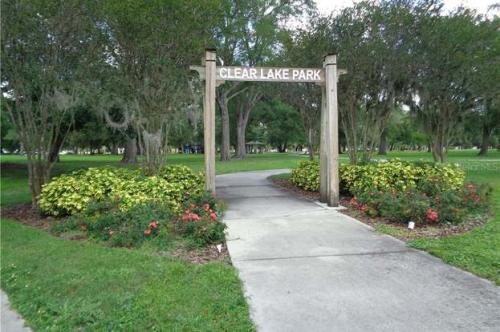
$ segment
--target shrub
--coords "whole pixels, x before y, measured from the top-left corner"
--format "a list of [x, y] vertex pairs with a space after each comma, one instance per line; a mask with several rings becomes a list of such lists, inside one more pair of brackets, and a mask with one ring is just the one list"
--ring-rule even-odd
[[43, 187], [40, 197], [39, 202], [40, 209], [46, 214], [55, 216], [66, 215], [70, 215], [82, 211], [93, 201], [101, 201], [111, 196], [114, 188], [121, 182], [126, 180], [131, 181], [139, 181], [140, 173], [129, 169], [113, 168], [88, 168], [88, 169], [76, 171], [70, 174], [64, 174], [55, 178]]
[[362, 193], [358, 196], [353, 197], [350, 202], [351, 207], [358, 209], [371, 217], [381, 216], [391, 221], [402, 222], [415, 221], [417, 224], [448, 223], [456, 224], [462, 221], [469, 215], [473, 213], [483, 213], [488, 211], [491, 188], [487, 186], [478, 186], [473, 184], [469, 184], [460, 190], [452, 190], [436, 192], [431, 196], [416, 189], [410, 189], [406, 191], [375, 191]]
[[176, 229], [179, 234], [189, 238], [197, 245], [204, 245], [218, 243], [222, 242], [224, 239], [224, 231], [226, 226], [221, 220], [222, 211], [220, 203], [209, 193], [206, 193], [202, 195], [194, 196], [184, 203], [184, 212], [176, 221]]
[[417, 189], [428, 194], [435, 192], [440, 192], [460, 189], [464, 184], [465, 178], [465, 174], [463, 170], [454, 165], [419, 162], [414, 163], [402, 161], [398, 159], [392, 159], [394, 160], [377, 162], [360, 165], [345, 165], [341, 166], [340, 171], [341, 185], [343, 189], [353, 194], [374, 191], [405, 191], [411, 189]]
[[107, 200], [90, 204], [85, 210], [66, 219], [58, 222], [53, 225], [52, 230], [55, 233], [62, 233], [73, 230], [79, 230], [87, 235], [87, 237], [106, 242], [111, 246], [124, 247], [135, 247], [139, 246], [146, 240], [160, 238], [164, 243], [168, 243], [169, 236], [168, 227], [169, 223], [172, 218], [172, 214], [166, 206], [151, 203], [135, 205], [126, 211], [120, 209], [121, 205], [119, 201], [107, 199]]
[[[457, 166], [445, 164], [438, 164], [426, 162], [407, 162], [396, 159], [388, 161], [384, 161], [358, 165], [341, 165], [340, 170], [340, 190], [354, 195], [367, 192], [378, 191], [405, 191], [411, 189], [417, 189], [422, 192], [430, 193], [461, 189], [460, 188], [464, 185], [465, 173]], [[291, 175], [291, 180], [296, 186], [305, 190], [314, 191], [319, 191], [319, 161], [301, 161], [297, 168], [293, 169]]]
[[310, 191], [319, 191], [320, 180], [319, 177], [320, 170], [319, 169], [319, 162], [316, 160], [304, 160], [299, 163], [298, 167], [292, 170], [290, 179], [293, 184], [302, 189]]
[[403, 222], [413, 221], [418, 223], [422, 223], [426, 222], [426, 213], [430, 206], [430, 199], [425, 195], [413, 189], [403, 192], [384, 192], [384, 191], [364, 193], [350, 201], [351, 205], [361, 210], [371, 217], [380, 216], [392, 221]]
[[159, 176], [145, 176], [136, 170], [112, 168], [91, 168], [74, 172], [68, 175], [62, 175], [54, 179], [43, 187], [39, 202], [42, 212], [49, 215], [58, 216], [71, 215], [82, 211], [92, 202], [99, 202], [110, 198], [120, 201], [120, 210], [126, 210], [136, 205], [148, 203], [167, 204], [172, 211], [180, 211], [182, 202], [191, 195], [196, 195], [203, 192], [203, 178], [200, 174], [196, 174], [186, 166], [168, 166], [161, 170]]

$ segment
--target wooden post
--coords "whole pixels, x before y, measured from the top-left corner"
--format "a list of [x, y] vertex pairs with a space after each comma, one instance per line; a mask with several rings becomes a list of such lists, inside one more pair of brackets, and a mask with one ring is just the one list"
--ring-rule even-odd
[[328, 200], [328, 154], [327, 152], [329, 143], [328, 142], [329, 134], [328, 136], [327, 131], [328, 115], [326, 111], [326, 95], [325, 86], [324, 83], [321, 87], [322, 94], [321, 105], [320, 142], [320, 154], [319, 158], [320, 166], [320, 202], [326, 203]]
[[215, 106], [216, 96], [215, 92], [216, 86], [216, 53], [214, 49], [206, 49], [205, 58], [205, 82], [204, 105], [204, 150], [205, 172], [205, 190], [215, 194], [215, 112]]
[[332, 54], [326, 56], [324, 61], [325, 73], [326, 108], [327, 120], [326, 124], [327, 130], [325, 131], [328, 138], [327, 143], [328, 167], [327, 165], [328, 175], [327, 205], [335, 207], [339, 205], [339, 162], [338, 139], [338, 114], [337, 91], [337, 72], [336, 55]]

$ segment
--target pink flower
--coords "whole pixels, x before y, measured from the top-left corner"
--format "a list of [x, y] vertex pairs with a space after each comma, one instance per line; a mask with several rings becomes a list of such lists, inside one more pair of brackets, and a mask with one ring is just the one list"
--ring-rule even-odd
[[356, 196], [352, 197], [350, 201], [350, 205], [355, 208], [358, 208], [359, 206], [359, 204], [356, 197], [354, 197]]
[[214, 212], [213, 211], [210, 215], [211, 220], [216, 221], [217, 219], [217, 214]]
[[150, 235], [152, 231], [150, 230], [152, 229], [148, 229], [144, 230], [144, 232], [145, 235]]
[[159, 224], [158, 221], [154, 220], [153, 221], [149, 223], [149, 227], [153, 229], [159, 228], [158, 227]]
[[432, 222], [436, 222], [438, 220], [439, 216], [437, 211], [432, 210], [432, 208], [429, 208], [427, 211], [426, 216], [428, 221]]

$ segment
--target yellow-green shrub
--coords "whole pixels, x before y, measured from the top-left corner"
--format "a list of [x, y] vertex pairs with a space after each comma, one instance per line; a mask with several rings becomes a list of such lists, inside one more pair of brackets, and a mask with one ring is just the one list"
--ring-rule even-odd
[[346, 191], [353, 193], [364, 193], [368, 191], [395, 191], [402, 192], [411, 189], [418, 189], [421, 191], [431, 193], [427, 191], [438, 192], [453, 190], [458, 190], [463, 187], [465, 179], [465, 172], [457, 166], [448, 164], [438, 164], [427, 162], [418, 162], [414, 163], [393, 159], [393, 160], [377, 162], [360, 165], [343, 165], [340, 169], [341, 187]]
[[319, 179], [319, 162], [315, 160], [304, 160], [299, 163], [298, 167], [291, 171], [291, 180], [296, 186], [305, 190], [312, 191], [319, 191], [320, 180]]
[[[364, 193], [370, 191], [397, 191], [402, 192], [411, 189], [418, 189], [424, 192], [439, 192], [453, 190], [458, 190], [463, 187], [465, 179], [465, 174], [463, 170], [456, 166], [448, 164], [438, 164], [426, 162], [408, 162], [397, 159], [391, 160], [358, 165], [342, 165], [339, 170], [340, 174], [340, 184], [341, 190], [356, 194]], [[296, 169], [292, 170], [291, 181], [297, 186], [303, 189], [311, 191], [319, 191], [319, 161], [302, 161]]]
[[91, 168], [74, 172], [68, 175], [62, 175], [53, 179], [50, 183], [45, 185], [40, 196], [39, 205], [41, 209], [45, 214], [57, 216], [62, 215], [70, 215], [83, 210], [92, 202], [98, 202], [108, 198], [119, 199], [121, 203], [120, 209], [126, 210], [135, 205], [145, 203], [155, 203], [168, 204], [172, 211], [177, 212], [186, 196], [203, 192], [203, 177], [184, 166], [169, 166], [161, 170], [160, 175], [147, 177], [137, 171], [125, 169], [109, 168]]

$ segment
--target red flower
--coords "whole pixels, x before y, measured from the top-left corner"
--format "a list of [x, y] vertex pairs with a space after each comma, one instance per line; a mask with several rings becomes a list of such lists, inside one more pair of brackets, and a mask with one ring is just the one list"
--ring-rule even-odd
[[352, 197], [350, 201], [350, 205], [355, 208], [358, 208], [359, 206], [359, 204], [356, 197], [354, 197], [356, 196]]
[[194, 213], [185, 213], [181, 218], [183, 222], [192, 221], [197, 221], [201, 220], [200, 216], [198, 214]]
[[153, 221], [149, 223], [149, 227], [153, 229], [159, 228], [158, 227], [159, 224], [158, 221], [154, 220]]
[[214, 212], [213, 211], [210, 215], [211, 220], [216, 221], [217, 219], [217, 214]]
[[144, 230], [144, 232], [145, 235], [150, 235], [152, 231], [150, 230], [152, 229], [148, 229]]
[[433, 208], [429, 208], [427, 211], [426, 216], [428, 221], [432, 222], [436, 222], [437, 221], [439, 217], [437, 212], [433, 210], [431, 209]]

